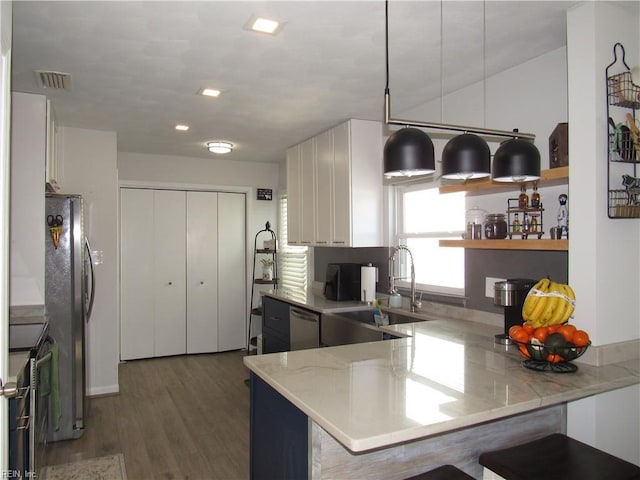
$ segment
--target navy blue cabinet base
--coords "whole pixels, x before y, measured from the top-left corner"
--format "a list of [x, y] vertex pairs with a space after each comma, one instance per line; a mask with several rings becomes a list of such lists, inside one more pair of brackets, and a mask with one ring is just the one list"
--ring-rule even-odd
[[289, 312], [289, 304], [285, 302], [269, 297], [263, 295], [262, 302], [262, 324], [263, 346], [263, 353], [273, 353], [290, 351]]
[[308, 478], [308, 417], [256, 375], [251, 373], [250, 384], [250, 480], [295, 480]]

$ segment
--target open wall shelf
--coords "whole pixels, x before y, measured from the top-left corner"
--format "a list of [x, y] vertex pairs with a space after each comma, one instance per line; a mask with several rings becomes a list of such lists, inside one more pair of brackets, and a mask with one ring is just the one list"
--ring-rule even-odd
[[[520, 183], [500, 182], [496, 182], [490, 179], [481, 179], [477, 180], [472, 180], [465, 183], [448, 185], [443, 185], [438, 189], [441, 194], [445, 193], [466, 192], [470, 195], [496, 193], [508, 191], [516, 191], [520, 189]], [[538, 181], [538, 186], [542, 187], [559, 185], [568, 183], [569, 171], [569, 166], [543, 170], [541, 173], [541, 177]]]
[[568, 239], [555, 240], [549, 239], [485, 239], [483, 240], [440, 240], [439, 245], [443, 247], [459, 247], [477, 249], [523, 250], [565, 251], [568, 251]]

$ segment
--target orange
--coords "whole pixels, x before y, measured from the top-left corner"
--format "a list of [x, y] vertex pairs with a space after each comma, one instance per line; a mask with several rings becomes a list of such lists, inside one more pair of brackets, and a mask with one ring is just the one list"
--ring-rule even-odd
[[574, 325], [565, 324], [567, 325], [563, 325], [558, 329], [558, 333], [562, 334], [564, 338], [567, 342], [571, 342], [573, 336], [577, 329]]
[[544, 344], [546, 340], [549, 333], [547, 327], [539, 327], [534, 330], [533, 337], [540, 341], [543, 345]]
[[585, 346], [589, 344], [590, 340], [589, 336], [586, 331], [580, 330], [576, 330], [574, 334], [573, 335], [571, 342], [575, 345], [579, 347]]
[[548, 331], [549, 334], [556, 333], [560, 327], [562, 325], [552, 325], [547, 327]]
[[525, 330], [521, 328], [520, 330], [516, 330], [513, 336], [511, 337], [517, 342], [524, 343], [528, 343], [530, 338], [526, 331]]
[[530, 324], [527, 322], [525, 322], [522, 326], [522, 327], [527, 333], [530, 337], [532, 335], [534, 331], [534, 327]]
[[513, 326], [509, 328], [508, 332], [509, 336], [513, 338], [516, 332], [522, 330], [523, 328], [522, 326], [518, 325], [513, 325]]
[[529, 358], [531, 357], [530, 353], [528, 350], [526, 345], [519, 344], [519, 349], [520, 351], [524, 357]]

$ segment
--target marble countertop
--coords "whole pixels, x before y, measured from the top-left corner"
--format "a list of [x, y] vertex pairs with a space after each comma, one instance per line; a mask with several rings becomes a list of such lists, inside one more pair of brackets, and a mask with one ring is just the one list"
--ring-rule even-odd
[[333, 301], [326, 298], [320, 289], [310, 288], [304, 293], [296, 292], [292, 292], [286, 289], [280, 288], [281, 289], [264, 291], [263, 295], [275, 298], [300, 307], [319, 313], [334, 313], [363, 310], [373, 310], [373, 306], [359, 301]]
[[245, 357], [244, 362], [250, 369], [351, 451], [361, 452], [409, 441], [537, 409], [640, 383], [640, 360], [636, 359], [597, 367], [577, 362], [578, 371], [570, 374], [543, 373], [523, 368], [517, 349], [494, 345], [494, 329], [484, 324], [461, 320], [442, 319], [384, 327], [390, 333], [401, 333], [410, 337], [384, 341]]

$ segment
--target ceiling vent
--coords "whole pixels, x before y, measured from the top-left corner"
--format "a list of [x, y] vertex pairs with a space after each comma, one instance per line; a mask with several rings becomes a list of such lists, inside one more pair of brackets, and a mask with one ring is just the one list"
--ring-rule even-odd
[[71, 91], [71, 74], [52, 71], [35, 71], [38, 84], [41, 88], [56, 90], [62, 90]]

